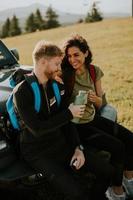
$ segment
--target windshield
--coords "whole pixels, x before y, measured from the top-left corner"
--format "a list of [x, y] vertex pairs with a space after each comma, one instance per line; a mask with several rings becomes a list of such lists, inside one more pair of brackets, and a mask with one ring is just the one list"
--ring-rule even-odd
[[0, 69], [2, 69], [8, 66], [12, 66], [16, 64], [18, 64], [17, 60], [13, 54], [11, 52], [4, 44], [0, 39]]

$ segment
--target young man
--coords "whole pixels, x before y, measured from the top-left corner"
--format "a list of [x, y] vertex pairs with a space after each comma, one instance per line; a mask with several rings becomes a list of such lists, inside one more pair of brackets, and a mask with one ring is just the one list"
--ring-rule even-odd
[[40, 112], [36, 112], [34, 106], [34, 97], [33, 92], [30, 85], [25, 81], [22, 82], [15, 87], [13, 93], [14, 93], [13, 97], [15, 106], [18, 114], [22, 122], [23, 126], [23, 130], [20, 136], [20, 147], [21, 153], [26, 161], [39, 173], [44, 173], [49, 181], [61, 192], [70, 200], [79, 200], [83, 199], [85, 200], [89, 199], [88, 195], [81, 186], [79, 182], [74, 178], [72, 170], [70, 166], [76, 159], [76, 161], [74, 164], [77, 170], [81, 168], [84, 165], [85, 159], [76, 130], [71, 126], [70, 120], [74, 117], [82, 117], [85, 107], [84, 105], [75, 105], [71, 104], [67, 109], [65, 105], [64, 92], [63, 84], [58, 84], [61, 100], [60, 104], [59, 106], [54, 93], [52, 85], [53, 81], [53, 77], [61, 71], [60, 65], [62, 60], [62, 53], [60, 49], [56, 46], [52, 44], [47, 43], [44, 41], [40, 41], [35, 47], [33, 52], [34, 72], [32, 76], [38, 85], [40, 91], [41, 101], [41, 107], [39, 111]]

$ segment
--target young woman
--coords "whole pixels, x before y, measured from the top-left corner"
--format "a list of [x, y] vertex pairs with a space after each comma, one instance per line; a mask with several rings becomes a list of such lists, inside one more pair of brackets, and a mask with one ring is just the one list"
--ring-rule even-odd
[[[85, 90], [88, 94], [85, 111], [83, 117], [77, 120], [75, 124], [79, 132], [81, 140], [86, 144], [100, 150], [104, 150], [110, 152], [111, 156], [111, 163], [114, 169], [114, 171], [110, 185], [106, 192], [107, 198], [110, 200], [125, 200], [126, 194], [133, 197], [133, 138], [133, 134], [129, 130], [115, 122], [109, 120], [97, 115], [96, 110], [102, 106], [103, 102], [103, 92], [101, 84], [101, 80], [103, 73], [99, 67], [95, 66], [96, 75], [96, 79], [95, 86], [90, 75], [89, 70], [90, 65], [92, 61], [92, 54], [86, 40], [82, 36], [78, 35], [74, 35], [69, 39], [66, 42], [64, 46], [64, 51], [65, 55], [62, 63], [63, 77], [68, 97], [72, 97], [69, 100], [73, 103], [80, 90]], [[104, 167], [103, 165], [103, 170], [107, 170]]]

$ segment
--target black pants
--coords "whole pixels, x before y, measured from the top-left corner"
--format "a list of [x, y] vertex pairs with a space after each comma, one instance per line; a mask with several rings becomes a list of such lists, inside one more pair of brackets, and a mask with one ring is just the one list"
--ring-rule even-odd
[[[111, 176], [112, 171], [111, 167], [108, 167], [108, 163], [103, 166], [107, 165], [107, 169], [102, 178], [101, 173], [96, 175], [96, 181], [94, 181], [93, 185], [93, 189], [88, 189], [88, 184], [84, 185], [80, 180], [81, 179], [77, 179], [76, 172], [71, 169], [70, 165], [70, 161], [74, 152], [68, 144], [68, 149], [66, 144], [64, 144], [60, 142], [58, 144], [58, 141], [52, 149], [49, 144], [50, 149], [47, 152], [46, 149], [43, 151], [43, 145], [40, 149], [40, 152], [35, 153], [35, 149], [36, 149], [34, 145], [26, 144], [21, 145], [21, 151], [26, 161], [38, 172], [45, 174], [48, 180], [53, 186], [56, 190], [64, 194], [66, 198], [64, 199], [75, 200], [97, 200], [98, 198], [103, 199], [104, 199], [104, 194], [107, 188], [107, 183]], [[89, 171], [94, 165], [93, 163], [98, 161], [98, 158], [95, 158], [95, 154], [94, 154], [87, 149], [86, 149], [84, 153], [86, 158], [85, 167], [81, 168], [81, 172], [85, 168], [85, 172]], [[95, 164], [96, 168], [98, 164]], [[81, 175], [83, 179], [82, 172], [81, 174]], [[90, 181], [89, 179], [88, 182]]]
[[[80, 124], [76, 125], [77, 128], [79, 132], [82, 142], [86, 145], [97, 148], [99, 150], [104, 150], [110, 152], [111, 156], [111, 164], [114, 170], [112, 178], [112, 184], [118, 186], [122, 185], [123, 170], [133, 170], [133, 134], [127, 129], [117, 123], [116, 123], [112, 121], [96, 115], [93, 121], [90, 122], [85, 124]], [[103, 168], [100, 166], [104, 165], [102, 163], [103, 161], [99, 159], [99, 161], [97, 161], [97, 167], [93, 168], [95, 169], [94, 173], [100, 173], [100, 172], [104, 174], [106, 170], [109, 170], [103, 166]], [[95, 165], [95, 161], [92, 163]]]
[[50, 145], [49, 143], [49, 148], [46, 150], [43, 145], [38, 147], [39, 148], [40, 152], [36, 149], [35, 145], [21, 144], [21, 154], [22, 152], [24, 158], [32, 167], [38, 173], [43, 173], [52, 186], [56, 189], [57, 192], [62, 193], [65, 197], [66, 200], [91, 200], [90, 196], [89, 195], [89, 191], [87, 191], [87, 186], [85, 187], [76, 180], [78, 179], [74, 176], [74, 172], [70, 166], [70, 162], [73, 154], [74, 152], [72, 148], [68, 145], [61, 141], [55, 141], [55, 145]]

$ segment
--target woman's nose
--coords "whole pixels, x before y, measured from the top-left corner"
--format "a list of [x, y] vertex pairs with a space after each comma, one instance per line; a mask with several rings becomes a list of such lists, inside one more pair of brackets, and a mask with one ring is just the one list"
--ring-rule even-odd
[[73, 56], [70, 58], [70, 62], [74, 62], [75, 58]]

